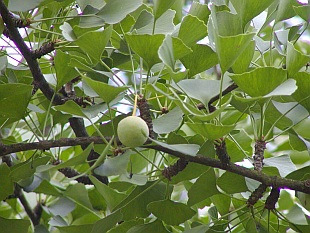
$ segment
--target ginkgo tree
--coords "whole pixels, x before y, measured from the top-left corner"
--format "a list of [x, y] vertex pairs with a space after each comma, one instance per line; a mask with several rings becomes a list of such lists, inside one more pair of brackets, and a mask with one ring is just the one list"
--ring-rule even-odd
[[15, 233], [31, 232], [72, 233], [86, 232], [97, 233], [147, 233], [183, 232], [190, 233], [225, 232], [309, 232], [310, 172], [309, 160], [310, 142], [310, 74], [308, 70], [310, 59], [309, 32], [310, 6], [295, 0], [221, 0], [199, 1], [171, 0], [75, 0], [0, 0], [0, 19], [1, 44], [0, 71], [0, 231]]

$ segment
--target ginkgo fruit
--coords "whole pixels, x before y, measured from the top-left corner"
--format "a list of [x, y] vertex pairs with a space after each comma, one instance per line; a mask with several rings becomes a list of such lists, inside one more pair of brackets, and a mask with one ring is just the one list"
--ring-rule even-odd
[[126, 146], [132, 148], [136, 147], [141, 146], [146, 142], [149, 135], [149, 129], [145, 121], [139, 117], [135, 116], [128, 116], [120, 121], [118, 125], [117, 131], [118, 137], [121, 143]]

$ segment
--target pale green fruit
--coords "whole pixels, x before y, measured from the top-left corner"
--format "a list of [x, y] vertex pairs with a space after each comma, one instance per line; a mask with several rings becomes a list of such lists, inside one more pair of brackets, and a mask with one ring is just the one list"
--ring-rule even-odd
[[141, 146], [146, 142], [149, 135], [149, 130], [147, 125], [145, 121], [139, 117], [134, 116], [130, 116], [121, 120], [118, 125], [117, 131], [118, 137], [121, 143], [126, 146], [132, 148], [136, 147]]

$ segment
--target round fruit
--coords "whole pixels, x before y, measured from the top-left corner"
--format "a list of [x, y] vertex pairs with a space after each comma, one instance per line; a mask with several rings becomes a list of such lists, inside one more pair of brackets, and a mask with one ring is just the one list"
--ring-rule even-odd
[[118, 125], [117, 131], [118, 137], [121, 143], [126, 146], [132, 148], [136, 147], [141, 146], [146, 142], [149, 135], [149, 130], [147, 125], [145, 121], [139, 117], [134, 116], [130, 116], [121, 120]]

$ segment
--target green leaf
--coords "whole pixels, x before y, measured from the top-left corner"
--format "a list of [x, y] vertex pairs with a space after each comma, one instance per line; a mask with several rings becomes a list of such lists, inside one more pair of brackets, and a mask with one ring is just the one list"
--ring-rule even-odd
[[[0, 20], [0, 34], [1, 36], [4, 30], [4, 23], [2, 17]], [[1, 63], [2, 63], [3, 58], [6, 60], [6, 64], [7, 63], [7, 59], [4, 57], [1, 57], [1, 61], [0, 59]], [[2, 68], [2, 64], [1, 65]]]
[[[226, 143], [227, 151], [231, 158], [231, 162], [241, 162], [245, 157], [245, 156], [243, 152], [244, 151], [247, 153], [245, 154], [251, 155], [252, 151], [252, 147], [251, 144], [253, 140], [244, 130], [241, 130], [237, 133], [233, 132], [232, 131], [231, 136], [234, 140], [234, 141], [230, 139], [230, 137], [229, 136], [226, 140]], [[235, 145], [237, 144], [235, 142], [235, 141], [238, 142], [239, 146]], [[240, 148], [240, 146], [239, 148], [240, 145], [243, 150], [242, 152]]]
[[158, 52], [159, 48], [163, 42], [165, 36], [160, 34], [152, 35], [132, 35], [126, 34], [126, 40], [128, 43], [131, 49], [138, 55], [145, 60], [148, 65], [149, 69], [155, 64], [161, 62], [160, 57], [159, 59]]
[[288, 191], [284, 190], [280, 192], [282, 193], [281, 194], [280, 197], [278, 201], [279, 206], [279, 210], [288, 210], [293, 207], [294, 203], [293, 198]]
[[192, 206], [214, 195], [219, 193], [219, 192], [216, 186], [216, 180], [215, 173], [213, 168], [209, 168], [204, 174], [202, 174], [190, 188], [188, 191], [188, 205]]
[[286, 66], [286, 67], [288, 71], [288, 77], [293, 77], [306, 63], [310, 61], [310, 56], [303, 54], [295, 48], [294, 49], [294, 45], [290, 42], [289, 43], [288, 41], [287, 46]]
[[249, 45], [254, 35], [254, 33], [249, 33], [251, 34], [242, 34], [234, 36], [218, 36], [218, 38], [215, 43], [218, 56], [222, 72], [224, 72], [228, 70], [234, 63], [237, 59]]
[[287, 220], [295, 225], [295, 224], [298, 225], [298, 224], [306, 226], [307, 226], [308, 231], [310, 229], [308, 221], [308, 217], [299, 205], [295, 204], [286, 215]]
[[57, 215], [63, 217], [67, 216], [69, 213], [73, 211], [76, 207], [75, 203], [69, 199], [65, 197], [61, 197], [57, 199], [58, 200], [52, 203], [52, 204], [48, 206], [48, 210], [52, 215], [57, 216]]
[[155, 19], [157, 19], [163, 14], [174, 4], [176, 0], [154, 0], [154, 9], [153, 7]]
[[207, 27], [204, 22], [195, 16], [189, 15], [188, 15], [184, 17], [182, 22], [180, 28], [178, 36], [183, 42], [187, 46], [191, 47], [196, 44], [196, 42], [202, 39], [206, 36], [207, 36]]
[[168, 144], [152, 139], [151, 139], [153, 142], [165, 148], [175, 151], [183, 153], [188, 155], [195, 156], [196, 156], [199, 149], [199, 145], [193, 144]]
[[281, 176], [284, 177], [296, 170], [296, 167], [291, 160], [289, 155], [282, 155], [280, 156], [268, 158], [264, 160], [264, 166], [276, 167], [278, 170]]
[[13, 194], [14, 190], [14, 185], [9, 175], [10, 173], [10, 169], [5, 162], [0, 165], [0, 198], [1, 202], [3, 200], [10, 195]]
[[[211, 199], [214, 204], [215, 205], [218, 212], [222, 215], [224, 215], [230, 212], [231, 201], [231, 197], [223, 194], [219, 194], [212, 196]], [[232, 181], [231, 179], [230, 182]], [[235, 180], [234, 181], [235, 183]]]
[[[155, 186], [148, 189], [149, 187], [155, 183], [153, 182], [148, 182], [146, 185], [142, 186], [136, 186], [134, 190], [130, 193], [128, 197], [119, 204], [115, 209], [120, 209], [123, 214], [123, 218], [124, 220], [128, 220], [133, 219], [137, 217], [142, 218], [146, 217], [150, 215], [150, 212], [146, 208], [149, 203], [154, 201], [163, 200], [165, 197], [167, 185], [163, 183], [156, 184]], [[171, 189], [171, 188], [167, 189], [170, 193]], [[147, 188], [148, 190], [146, 191]]]
[[94, 170], [95, 174], [103, 176], [105, 176], [120, 175], [126, 173], [127, 170], [127, 166], [129, 162], [130, 158], [131, 151], [128, 151], [123, 154], [119, 156], [110, 158], [111, 157], [107, 157], [102, 165], [101, 165]]
[[296, 81], [292, 79], [288, 79], [277, 87], [271, 92], [264, 97], [281, 96], [289, 96], [293, 94], [296, 90], [297, 89], [296, 82]]
[[[289, 126], [293, 124], [293, 123], [290, 119], [290, 118], [283, 116], [283, 114], [287, 115], [286, 111], [291, 108], [294, 104], [295, 103], [281, 104], [287, 106], [278, 106], [278, 104], [273, 104], [276, 102], [272, 101], [267, 107], [265, 111], [265, 120], [271, 124], [272, 124], [277, 121], [276, 126], [280, 129], [285, 129]], [[232, 102], [231, 100], [231, 105], [233, 106], [241, 112], [245, 112], [250, 113], [247, 109], [247, 108], [251, 108], [251, 113], [258, 113], [260, 112], [260, 108], [258, 105], [259, 101], [266, 101], [269, 99], [267, 98], [263, 99], [259, 98], [253, 98], [247, 99], [243, 98], [233, 95]], [[295, 115], [295, 111], [291, 111], [293, 115], [289, 114], [290, 117], [296, 115], [299, 111], [302, 115], [306, 110], [303, 111], [298, 108], [294, 107], [297, 110]], [[300, 119], [299, 117], [296, 119]]]
[[126, 195], [122, 193], [120, 193], [99, 181], [98, 179], [93, 176], [90, 176], [90, 178], [95, 187], [105, 200], [107, 204], [107, 205], [111, 211], [119, 204], [122, 203], [120, 202], [126, 198]]
[[115, 225], [117, 226], [115, 227], [108, 232], [111, 233], [126, 233], [132, 228], [135, 226], [140, 225], [144, 225], [143, 219], [139, 219], [137, 220], [133, 220], [122, 222], [122, 224]]
[[84, 150], [78, 155], [53, 167], [52, 169], [58, 169], [64, 168], [72, 166], [76, 166], [85, 163], [89, 154], [93, 148], [93, 143], [89, 144], [85, 150]]
[[136, 30], [137, 34], [147, 34], [151, 35], [156, 34], [162, 34], [166, 35], [171, 34], [174, 30], [175, 24], [174, 26], [173, 20], [175, 17], [175, 11], [169, 9], [155, 21], [155, 25], [154, 22], [154, 16], [149, 12], [145, 10], [141, 12], [141, 13], [135, 25], [134, 26], [135, 31]]
[[255, 218], [250, 218], [250, 219], [246, 221], [246, 225], [244, 222], [243, 224], [246, 231], [247, 232], [249, 232], [258, 233], [257, 228], [258, 228], [254, 219]]
[[192, 50], [188, 47], [178, 38], [173, 38], [169, 35], [168, 34], [159, 49], [158, 54], [160, 59], [168, 66], [173, 70], [174, 70], [175, 66], [175, 62], [180, 58], [191, 52]]
[[25, 0], [21, 1], [17, 0], [10, 0], [8, 5], [8, 9], [11, 11], [14, 11], [23, 12], [31, 10], [37, 7], [40, 3], [44, 1], [45, 0]]
[[276, 12], [276, 16], [275, 23], [276, 23], [283, 20], [288, 19], [296, 15], [295, 10], [294, 12], [293, 6], [299, 6], [298, 1], [290, 0], [282, 0], [278, 2], [280, 3], [279, 4]]
[[78, 104], [71, 100], [67, 101], [66, 100], [65, 104], [53, 107], [55, 110], [70, 114], [76, 116], [84, 117], [87, 118], [87, 116], [83, 111], [83, 110]]
[[244, 31], [242, 28], [241, 19], [240, 21], [240, 16], [236, 14], [233, 14], [227, 11], [220, 11], [215, 14], [212, 13], [212, 21], [215, 28], [215, 31], [217, 31], [219, 36], [225, 36], [223, 37], [230, 36], [234, 36], [242, 34]]
[[[137, 30], [139, 32], [139, 30], [146, 27], [150, 27], [150, 31], [151, 29], [153, 32], [154, 21], [154, 17], [152, 13], [147, 10], [142, 10], [137, 19], [133, 27], [133, 30]], [[144, 33], [137, 33], [139, 34], [143, 34]], [[147, 33], [145, 34], [149, 34], [151, 33]]]
[[124, 173], [120, 175], [119, 180], [120, 181], [126, 182], [129, 183], [136, 185], [144, 185], [146, 184], [148, 180], [148, 176], [147, 175], [133, 174], [131, 172], [131, 174], [127, 172], [128, 173]]
[[114, 75], [109, 72], [102, 71], [98, 70], [96, 70], [91, 67], [90, 66], [87, 61], [84, 57], [72, 56], [72, 58], [69, 63], [68, 65], [72, 67], [76, 68], [83, 71], [91, 72], [101, 74], [108, 77], [114, 77], [112, 76]]
[[[248, 72], [241, 74], [230, 74], [231, 79], [237, 84], [239, 88], [248, 94], [252, 97], [264, 96], [268, 94], [281, 84], [281, 83], [285, 81], [286, 77], [286, 71], [282, 69], [278, 69], [273, 67], [260, 67]], [[265, 84], [268, 83], [268, 85]]]
[[92, 228], [93, 224], [87, 224], [83, 225], [74, 225], [62, 227], [60, 226], [56, 226], [60, 233], [81, 233], [90, 232]]
[[29, 220], [17, 219], [8, 219], [1, 217], [0, 216], [0, 221], [1, 231], [5, 232], [16, 233], [25, 233], [29, 232], [28, 230], [31, 224]]
[[[90, 6], [96, 9], [100, 9], [107, 3], [100, 1], [102, 0], [95, 0], [84, 2], [86, 1], [81, 0], [77, 0], [77, 4], [78, 3], [80, 8], [84, 11], [86, 7], [89, 7]], [[55, 0], [58, 1], [64, 1], [62, 0]]]
[[[162, 84], [157, 83], [156, 86], [152, 84], [147, 86], [147, 89], [151, 89], [151, 90], [159, 93], [165, 96], [169, 99], [173, 100], [176, 105], [180, 107], [185, 114], [188, 114], [193, 115], [194, 119], [197, 119], [201, 121], [209, 121], [217, 117], [220, 113], [224, 111], [230, 102], [231, 99], [228, 99], [227, 102], [223, 103], [221, 107], [211, 113], [207, 113], [204, 111], [199, 110], [197, 107], [192, 105], [192, 103], [188, 103], [183, 101], [175, 92], [173, 92], [174, 98], [164, 90], [168, 89]], [[198, 99], [199, 98], [204, 98], [204, 95], [208, 95], [205, 93], [203, 91], [201, 96], [194, 92], [195, 91], [189, 87], [192, 85], [183, 85], [188, 89], [190, 93], [183, 93], [185, 94], [195, 98], [196, 94]], [[183, 88], [175, 84], [174, 83], [173, 87], [177, 89], [179, 91], [184, 92]], [[213, 80], [208, 80], [212, 82], [216, 81], [214, 82], [215, 86], [219, 88], [220, 83], [219, 82], [219, 81]], [[195, 87], [202, 89], [204, 89], [198, 86], [200, 85], [195, 85]], [[215, 92], [214, 89], [208, 89], [212, 92]], [[225, 88], [227, 84], [223, 84], [223, 88]], [[195, 82], [200, 82], [197, 80], [192, 80]], [[205, 83], [206, 79], [201, 81]], [[190, 82], [190, 80], [186, 80], [186, 82]], [[206, 96], [206, 98], [211, 98], [207, 96]], [[208, 88], [207, 84], [205, 87]], [[216, 82], [218, 82], [217, 86]], [[214, 96], [216, 95], [215, 93]]]
[[[8, 64], [8, 60], [7, 56], [2, 56], [4, 55], [0, 56], [0, 71], [2, 72], [7, 68]], [[2, 18], [0, 21], [0, 35], [1, 35], [4, 29], [4, 26]]]
[[[165, 199], [167, 200], [163, 200], [152, 202], [148, 204], [147, 209], [159, 219], [165, 222], [166, 224], [171, 225], [178, 225], [193, 217], [196, 213], [195, 211], [186, 205], [185, 204], [176, 202], [169, 200]], [[168, 210], [167, 212], [168, 209], [175, 211], [172, 215]]]
[[96, 222], [93, 226], [91, 233], [105, 233], [109, 231], [112, 228], [119, 222], [121, 221], [123, 216], [121, 212], [120, 211], [116, 211], [118, 212], [113, 213], [102, 219]]
[[62, 86], [78, 76], [78, 73], [73, 67], [63, 65], [69, 61], [70, 61], [71, 57], [69, 54], [65, 53], [60, 50], [56, 50], [56, 55], [54, 59], [56, 73], [57, 81], [57, 85], [56, 89], [59, 90]]
[[111, 1], [106, 1], [108, 2], [104, 6], [96, 15], [100, 17], [108, 24], [114, 24], [118, 23], [124, 19], [128, 14], [134, 11], [142, 5], [143, 1], [141, 0], [113, 0]]
[[66, 22], [64, 22], [59, 28], [61, 29], [63, 37], [68, 41], [74, 41], [78, 38], [77, 37], [74, 32], [70, 24]]
[[307, 167], [300, 168], [295, 171], [292, 172], [286, 176], [286, 178], [296, 180], [305, 180], [310, 179], [310, 166], [305, 166]]
[[116, 32], [121, 34], [121, 33], [125, 32], [126, 33], [130, 31], [131, 31], [132, 28], [135, 23], [136, 22], [134, 17], [133, 16], [129, 14], [130, 15], [128, 15], [119, 23], [113, 26], [113, 28]]
[[183, 43], [180, 39], [176, 37], [172, 37], [172, 44], [171, 44], [173, 47], [173, 55], [175, 60], [177, 60], [183, 57], [193, 51]]
[[33, 191], [33, 192], [38, 193], [42, 193], [48, 195], [57, 196], [55, 197], [62, 196], [62, 193], [54, 186], [49, 182], [47, 180], [43, 180], [38, 187], [34, 190]]
[[16, 120], [23, 118], [26, 114], [27, 107], [31, 97], [32, 88], [34, 88], [30, 85], [27, 85], [19, 83], [10, 83], [6, 84], [0, 84], [0, 118], [10, 118]]
[[182, 181], [185, 181], [194, 179], [198, 177], [206, 171], [206, 167], [204, 165], [193, 163], [189, 163], [186, 167], [185, 169], [180, 172], [175, 176], [174, 175], [169, 183], [172, 184], [177, 184]]
[[[283, 115], [289, 119], [294, 123], [292, 124], [296, 124], [298, 123], [309, 115], [309, 113], [305, 108], [300, 105], [297, 105], [297, 102], [291, 102], [285, 103], [277, 102], [272, 100], [272, 102], [275, 108]], [[290, 124], [285, 124], [288, 125]]]
[[[300, 201], [301, 205], [307, 210], [309, 210], [310, 208], [310, 195], [305, 193], [300, 192], [296, 192], [296, 195]], [[294, 203], [291, 199], [291, 203], [289, 204], [294, 205]]]
[[203, 136], [208, 139], [213, 140], [218, 139], [230, 133], [235, 127], [235, 125], [216, 125], [209, 123], [187, 123], [188, 126], [195, 132]]
[[217, 55], [209, 46], [201, 44], [195, 44], [192, 48], [193, 52], [189, 54], [182, 58], [181, 57], [181, 61], [188, 70], [189, 68], [189, 77], [191, 77], [204, 71], [205, 71], [214, 66], [218, 63], [218, 60]]
[[131, 228], [127, 233], [160, 233], [168, 233], [167, 229], [166, 229], [161, 221], [157, 220], [154, 220], [156, 221], [150, 223], [138, 225]]
[[225, 172], [224, 174], [217, 179], [217, 185], [224, 191], [229, 194], [231, 194], [243, 192], [248, 191], [247, 185], [246, 184], [245, 179], [243, 176], [239, 175], [229, 172]]
[[[108, 26], [104, 31], [91, 31], [84, 34], [75, 41], [76, 44], [88, 55], [89, 55], [93, 63], [97, 63], [101, 58], [107, 44], [111, 36], [112, 32], [112, 26]], [[110, 1], [113, 2], [115, 1]]]
[[306, 232], [310, 231], [310, 226], [308, 224], [304, 225], [299, 225], [295, 223], [291, 223], [290, 221], [289, 226], [293, 229], [291, 230], [295, 230], [296, 232], [300, 231], [301, 232]]
[[159, 134], [164, 134], [169, 133], [175, 130], [180, 126], [183, 119], [183, 113], [180, 108], [176, 107], [175, 108], [169, 111], [168, 113], [161, 116], [157, 118], [153, 121], [153, 131]]
[[310, 10], [309, 5], [303, 5], [301, 6], [293, 6], [293, 8], [296, 14], [298, 14], [301, 18], [307, 22], [309, 22], [310, 18]]
[[300, 102], [301, 105], [306, 108], [309, 113], [310, 111], [310, 97], [309, 99], [310, 93], [310, 74], [305, 72], [298, 72], [294, 77], [295, 81], [296, 79], [298, 89], [296, 90], [292, 96], [293, 96], [293, 98]]
[[[303, 138], [297, 134], [296, 133], [292, 134], [294, 133], [289, 133], [289, 143], [293, 150], [300, 151], [300, 152], [304, 151], [308, 149], [307, 144], [310, 144], [309, 142], [308, 142]], [[293, 162], [296, 163], [296, 161]]]
[[275, 1], [273, 0], [231, 0], [231, 2], [233, 5], [238, 14], [242, 21], [242, 23], [243, 29], [247, 23], [252, 19], [258, 15], [267, 8]]
[[188, 79], [186, 80], [181, 80], [181, 81], [177, 83], [176, 87], [191, 97], [199, 100], [206, 106], [207, 106], [210, 99], [220, 93], [220, 81], [216, 80], [196, 79]]
[[305, 119], [295, 126], [294, 129], [296, 132], [297, 133], [304, 138], [307, 138], [305, 139], [310, 140], [310, 131], [304, 129], [308, 129], [310, 125], [310, 119], [307, 118]]
[[194, 1], [193, 3], [192, 1], [191, 7], [188, 13], [189, 14], [195, 16], [199, 19], [206, 23], [208, 19], [211, 12], [210, 11], [207, 4], [202, 4], [198, 2]]
[[201, 225], [187, 230], [182, 233], [206, 233], [209, 228], [209, 224], [207, 225]]
[[240, 55], [237, 59], [232, 66], [234, 73], [239, 74], [246, 72], [248, 69], [253, 57], [255, 49], [255, 41], [250, 41], [250, 42], [243, 52]]
[[121, 92], [125, 91], [128, 87], [123, 86], [121, 87], [115, 87], [103, 82], [93, 80], [85, 76], [83, 76], [83, 79], [99, 96], [101, 98], [106, 102], [109, 103], [117, 97]]
[[201, 114], [203, 115], [197, 114], [193, 114], [193, 117], [195, 120], [199, 120], [205, 122], [212, 120], [219, 116], [226, 108], [230, 103], [230, 99], [225, 103], [221, 106], [222, 107], [216, 109], [214, 112], [207, 114]]
[[84, 208], [94, 214], [100, 216], [97, 212], [94, 211], [88, 196], [88, 192], [83, 184], [79, 183], [76, 184], [68, 187], [64, 193], [64, 197], [65, 196], [80, 206]]
[[45, 157], [38, 158], [31, 160], [33, 159], [30, 159], [22, 163], [15, 165], [12, 168], [11, 166], [11, 171], [10, 175], [12, 180], [16, 182], [21, 181], [19, 180], [25, 179], [30, 177], [36, 172], [36, 168], [41, 165], [45, 165], [50, 159], [51, 158], [47, 156]]

